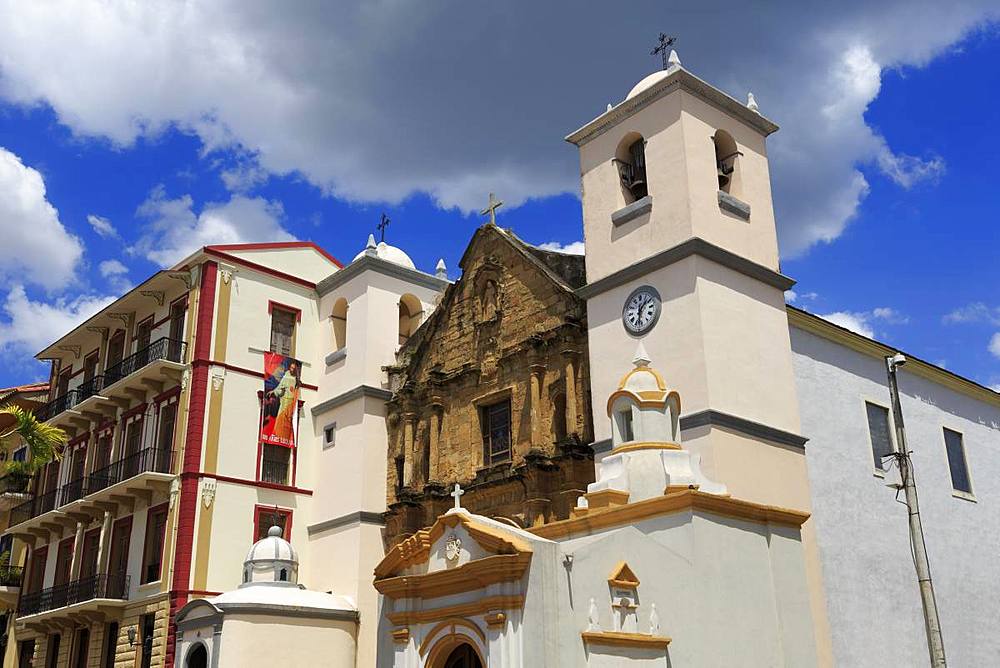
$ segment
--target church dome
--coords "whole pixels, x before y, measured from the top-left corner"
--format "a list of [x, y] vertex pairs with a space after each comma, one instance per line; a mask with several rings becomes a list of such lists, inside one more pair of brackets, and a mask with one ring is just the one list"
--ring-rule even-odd
[[268, 531], [267, 536], [253, 544], [244, 561], [242, 586], [264, 582], [273, 582], [295, 584], [297, 580], [297, 574], [299, 562], [297, 553], [290, 543], [282, 538], [282, 528], [273, 525]]
[[660, 70], [649, 75], [644, 78], [633, 87], [627, 95], [626, 99], [630, 99], [642, 92], [650, 88], [654, 85], [668, 76], [671, 72], [664, 70]]
[[367, 255], [371, 255], [392, 263], [411, 269], [415, 269], [415, 265], [409, 256], [400, 248], [390, 245], [383, 241], [376, 244], [374, 240], [374, 235], [370, 235], [366, 248], [356, 255], [354, 259], [355, 261]]

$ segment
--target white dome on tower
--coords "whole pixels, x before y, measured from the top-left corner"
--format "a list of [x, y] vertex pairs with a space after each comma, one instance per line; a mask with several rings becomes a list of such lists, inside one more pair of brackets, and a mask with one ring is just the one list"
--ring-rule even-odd
[[376, 244], [374, 239], [374, 235], [369, 235], [368, 243], [365, 249], [356, 255], [354, 259], [355, 261], [367, 255], [374, 256], [389, 262], [411, 269], [415, 269], [415, 265], [409, 256], [400, 248], [390, 245], [383, 241]]
[[272, 526], [268, 531], [267, 536], [253, 544], [244, 561], [242, 586], [264, 582], [296, 584], [299, 561], [297, 553], [290, 543], [282, 537], [283, 530], [277, 526]]

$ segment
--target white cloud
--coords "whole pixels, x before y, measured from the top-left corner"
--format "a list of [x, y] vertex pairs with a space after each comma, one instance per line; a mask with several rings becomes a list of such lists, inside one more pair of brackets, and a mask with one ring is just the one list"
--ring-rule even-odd
[[109, 259], [99, 263], [98, 269], [102, 277], [107, 279], [109, 286], [119, 293], [125, 293], [133, 287], [131, 282], [127, 277], [128, 269], [123, 263], [115, 259]]
[[141, 255], [163, 267], [169, 267], [204, 245], [293, 240], [295, 238], [280, 225], [284, 215], [281, 203], [257, 197], [234, 196], [226, 203], [207, 203], [199, 214], [194, 212], [192, 196], [186, 195], [173, 199], [169, 199], [161, 186], [154, 189], [137, 211], [138, 216], [148, 221], [139, 240], [130, 251]]
[[554, 241], [550, 241], [538, 245], [537, 247], [543, 250], [559, 252], [569, 254], [580, 255], [584, 254], [584, 241], [577, 241], [566, 244]]
[[[598, 114], [656, 65], [643, 49], [608, 49], [608, 35], [654, 36], [649, 27], [667, 22], [685, 36], [680, 55], [687, 68], [742, 100], [752, 88], [764, 112], [783, 127], [769, 144], [782, 250], [786, 257], [839, 236], [870, 189], [858, 166], [872, 164], [905, 188], [941, 175], [942, 161], [899, 154], [864, 120], [865, 111], [878, 94], [884, 69], [924, 65], [998, 12], [995, 0], [968, 0], [957, 3], [902, 0], [826, 3], [736, 3], [707, 15], [699, 3], [635, 2], [626, 13], [610, 5], [585, 13], [569, 2], [536, 3], [513, 12], [504, 4], [398, 2], [299, 6], [294, 12], [274, 3], [249, 10], [239, 0], [199, 3], [156, 1], [123, 4], [83, 0], [41, 3], [0, 0], [0, 15], [16, 19], [0, 22], [0, 97], [21, 104], [49, 103], [61, 121], [79, 135], [105, 137], [124, 146], [174, 125], [198, 135], [208, 152], [227, 148], [254, 158], [222, 172], [227, 186], [240, 193], [261, 179], [258, 168], [272, 174], [296, 173], [331, 194], [351, 200], [398, 202], [414, 192], [426, 192], [442, 207], [476, 211], [489, 191], [498, 192], [511, 208], [530, 198], [579, 191], [577, 156], [559, 138]], [[736, 26], [755, 37], [753, 49], [719, 48], [719, 25]], [[516, 48], [495, 34], [517, 35]]]
[[88, 223], [99, 236], [106, 238], [118, 238], [119, 234], [109, 219], [91, 213], [87, 218]]
[[873, 318], [882, 320], [890, 324], [905, 324], [909, 323], [909, 317], [890, 307], [876, 307], [871, 312], [871, 317]]
[[874, 338], [874, 331], [869, 323], [870, 315], [862, 312], [849, 312], [839, 311], [819, 316], [837, 325], [869, 338]]
[[0, 323], [0, 349], [8, 354], [32, 356], [89, 317], [115, 300], [113, 296], [82, 295], [71, 299], [59, 298], [50, 303], [31, 300], [22, 285], [16, 284], [11, 287], [2, 308], [8, 320]]
[[7, 281], [38, 284], [52, 291], [65, 286], [74, 278], [76, 266], [83, 253], [83, 247], [79, 239], [66, 230], [61, 222], [57, 211], [46, 198], [46, 188], [41, 174], [36, 170], [23, 164], [18, 156], [0, 146], [0, 239], [0, 277]]
[[1000, 307], [990, 307], [981, 302], [974, 302], [954, 310], [943, 317], [943, 323], [950, 324], [987, 323], [994, 325], [1000, 325]]
[[798, 297], [798, 295], [795, 291], [790, 289], [785, 291], [785, 297], [786, 303], [794, 303]]
[[989, 352], [995, 356], [995, 357], [1000, 358], [1000, 332], [996, 332], [991, 338], [988, 347]]

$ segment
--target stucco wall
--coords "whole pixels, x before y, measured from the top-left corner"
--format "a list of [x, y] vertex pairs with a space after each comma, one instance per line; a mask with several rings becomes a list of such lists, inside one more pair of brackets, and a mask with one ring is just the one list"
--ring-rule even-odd
[[[870, 357], [804, 331], [790, 329], [803, 432], [810, 440], [806, 449], [814, 512], [836, 664], [857, 667], [927, 665], [927, 652], [919, 594], [908, 539], [906, 509], [883, 478], [875, 474], [864, 405], [865, 399], [889, 407], [885, 368], [881, 359]], [[1000, 653], [1000, 637], [985, 631], [1000, 618], [1000, 584], [995, 563], [1000, 550], [1000, 515], [995, 504], [1000, 495], [1000, 409], [912, 375], [903, 366], [899, 380], [903, 413], [917, 482], [924, 530], [949, 666], [994, 666]], [[962, 432], [975, 501], [953, 496], [942, 430], [946, 427]]]

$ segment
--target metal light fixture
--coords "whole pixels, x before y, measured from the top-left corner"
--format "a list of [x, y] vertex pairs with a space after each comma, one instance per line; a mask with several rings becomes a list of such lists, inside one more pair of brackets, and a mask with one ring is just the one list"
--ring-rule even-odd
[[127, 634], [130, 646], [134, 647], [136, 643], [137, 628], [134, 626], [127, 628]]

